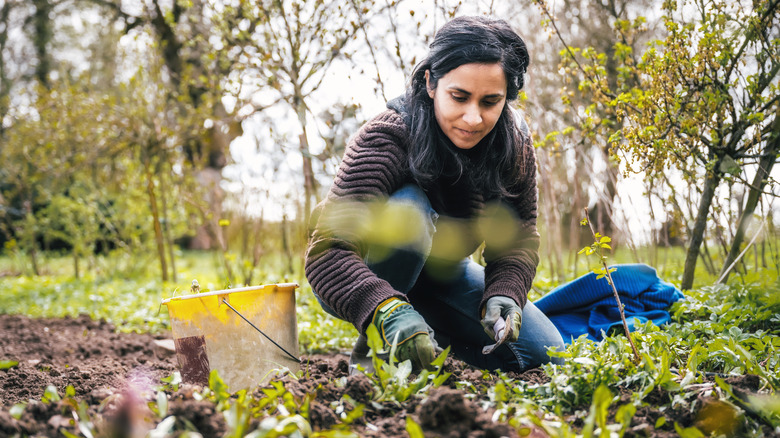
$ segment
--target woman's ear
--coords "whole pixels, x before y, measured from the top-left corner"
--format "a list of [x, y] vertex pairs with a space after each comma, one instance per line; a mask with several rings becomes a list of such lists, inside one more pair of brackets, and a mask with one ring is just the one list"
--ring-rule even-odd
[[426, 87], [429, 97], [433, 99], [434, 97], [434, 90], [431, 86], [430, 81], [430, 70], [426, 70], [425, 73]]

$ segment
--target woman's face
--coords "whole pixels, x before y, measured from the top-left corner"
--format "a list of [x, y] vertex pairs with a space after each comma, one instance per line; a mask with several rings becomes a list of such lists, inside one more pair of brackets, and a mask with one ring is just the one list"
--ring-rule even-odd
[[433, 99], [435, 116], [440, 128], [456, 147], [463, 149], [470, 149], [477, 145], [493, 128], [501, 115], [506, 99], [507, 84], [504, 72], [500, 64], [487, 64], [469, 63], [452, 70], [440, 78], [435, 89], [431, 89], [430, 72], [426, 71], [426, 82], [429, 96]]

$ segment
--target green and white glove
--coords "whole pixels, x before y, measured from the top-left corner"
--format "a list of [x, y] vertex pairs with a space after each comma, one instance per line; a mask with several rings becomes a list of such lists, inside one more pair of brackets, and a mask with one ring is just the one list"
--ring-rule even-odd
[[383, 340], [385, 350], [389, 351], [393, 343], [397, 343], [396, 352], [396, 359], [400, 361], [411, 360], [413, 369], [418, 370], [424, 368], [431, 369], [431, 363], [436, 357], [437, 347], [433, 331], [423, 318], [409, 303], [397, 298], [391, 298], [379, 305], [375, 311], [372, 322], [378, 330]]
[[[483, 310], [483, 317], [481, 323], [486, 333], [493, 339], [500, 343], [507, 341], [512, 342], [517, 341], [522, 321], [522, 310], [513, 299], [505, 296], [494, 296], [489, 298]], [[510, 332], [506, 333], [502, 330], [507, 330]]]

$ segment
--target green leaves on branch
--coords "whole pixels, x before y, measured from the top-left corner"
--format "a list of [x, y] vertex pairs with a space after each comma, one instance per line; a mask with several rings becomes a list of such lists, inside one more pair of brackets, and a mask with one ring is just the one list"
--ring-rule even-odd
[[607, 236], [601, 236], [600, 233], [595, 233], [595, 240], [593, 244], [587, 247], [582, 248], [577, 254], [583, 254], [590, 255], [598, 251], [598, 249], [612, 249], [608, 242], [611, 242], [611, 238]]
[[[608, 244], [613, 240], [608, 236], [603, 236], [597, 232], [593, 234], [594, 238], [594, 243], [589, 246], [583, 247], [577, 254], [584, 254], [587, 256], [594, 254], [598, 254], [602, 262], [603, 266], [593, 269], [593, 273], [597, 275], [597, 279], [607, 277], [609, 273], [617, 271], [617, 268], [612, 267], [608, 269], [606, 265], [607, 257], [603, 254], [603, 250], [612, 250], [612, 247]], [[589, 226], [589, 221], [587, 216], [580, 221], [581, 226]], [[610, 283], [611, 285], [611, 279], [609, 279]]]

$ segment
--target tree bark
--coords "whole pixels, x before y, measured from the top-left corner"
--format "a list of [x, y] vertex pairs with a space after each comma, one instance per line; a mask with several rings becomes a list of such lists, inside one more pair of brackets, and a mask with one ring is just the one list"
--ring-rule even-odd
[[33, 0], [35, 11], [32, 19], [34, 28], [33, 43], [38, 58], [38, 62], [35, 69], [35, 76], [44, 87], [49, 88], [49, 81], [48, 76], [51, 69], [51, 60], [48, 52], [48, 46], [53, 34], [52, 27], [52, 21], [50, 15], [52, 7], [48, 0]]
[[[8, 68], [4, 56], [0, 56], [0, 121], [4, 119], [9, 109], [9, 103], [7, 98], [10, 94], [11, 82], [8, 75]], [[6, 53], [6, 47], [8, 38], [10, 23], [9, 19], [11, 10], [11, 2], [6, 1], [0, 9], [0, 53]], [[5, 129], [3, 123], [0, 123], [0, 136], [4, 135]]]
[[721, 178], [719, 170], [721, 160], [719, 158], [712, 171], [708, 171], [705, 181], [692, 233], [689, 247], [686, 256], [683, 276], [681, 284], [681, 289], [688, 290], [692, 288], [696, 266], [706, 227], [706, 223], [709, 216], [710, 208], [714, 197], [715, 191], [720, 182]]
[[168, 271], [165, 252], [164, 241], [160, 219], [154, 187], [153, 176], [150, 168], [148, 164], [146, 164], [147, 188], [150, 206], [152, 212], [154, 229], [158, 255], [160, 262], [163, 283], [168, 281]]
[[79, 256], [76, 250], [73, 251], [74, 271], [74, 275], [76, 279], [80, 279], [80, 271]]
[[32, 211], [32, 200], [27, 200], [24, 204], [26, 222], [24, 226], [24, 232], [29, 240], [29, 253], [34, 276], [40, 276], [39, 265], [37, 255], [36, 228], [35, 224], [36, 220]]
[[726, 282], [730, 273], [729, 268], [736, 258], [740, 251], [740, 246], [744, 240], [746, 231], [767, 181], [780, 151], [780, 113], [775, 118], [772, 129], [773, 137], [768, 143], [764, 154], [759, 162], [759, 167], [753, 180], [750, 188], [746, 203], [739, 219], [737, 230], [733, 239], [731, 247], [725, 260], [720, 274], [722, 284]]
[[167, 186], [165, 183], [165, 179], [164, 174], [160, 173], [160, 193], [162, 205], [162, 210], [164, 225], [163, 230], [164, 240], [167, 246], [171, 269], [171, 278], [174, 283], [177, 282], [177, 273], [175, 261], [175, 252], [173, 242], [171, 235], [170, 224], [168, 213], [167, 196]]
[[297, 114], [301, 130], [299, 138], [299, 150], [301, 154], [303, 162], [304, 190], [305, 199], [304, 202], [304, 220], [307, 225], [313, 206], [312, 200], [317, 201], [317, 185], [313, 170], [312, 157], [309, 147], [307, 134], [306, 111], [302, 96], [297, 92], [293, 99], [295, 103], [294, 108]]

